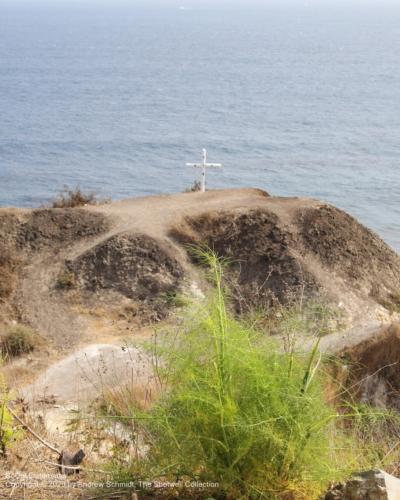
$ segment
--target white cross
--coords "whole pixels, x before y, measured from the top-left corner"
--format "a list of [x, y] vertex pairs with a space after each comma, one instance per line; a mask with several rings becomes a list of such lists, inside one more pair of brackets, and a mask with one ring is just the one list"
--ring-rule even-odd
[[204, 149], [202, 150], [203, 156], [203, 162], [201, 163], [186, 163], [186, 166], [189, 166], [198, 168], [202, 168], [201, 181], [201, 192], [205, 192], [206, 190], [206, 169], [209, 168], [221, 168], [223, 165], [219, 163], [207, 163], [207, 151], [208, 150]]

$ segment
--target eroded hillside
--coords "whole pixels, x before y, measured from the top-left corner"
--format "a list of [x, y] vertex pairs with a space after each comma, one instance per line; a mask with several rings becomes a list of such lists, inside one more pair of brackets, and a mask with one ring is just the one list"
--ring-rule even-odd
[[90, 320], [101, 306], [103, 318], [133, 316], [140, 323], [142, 317], [151, 321], [166, 318], [177, 294], [207, 287], [199, 265], [187, 245], [212, 248], [220, 255], [227, 258], [228, 274], [238, 312], [288, 302], [299, 296], [306, 298], [318, 295], [342, 310], [350, 326], [381, 320], [397, 310], [400, 290], [400, 257], [377, 236], [344, 212], [319, 201], [307, 199], [270, 197], [263, 191], [248, 189], [217, 191], [135, 199], [79, 209], [0, 210], [1, 253], [0, 258], [1, 321], [3, 326], [13, 320], [29, 324], [59, 349], [67, 348], [93, 337]]

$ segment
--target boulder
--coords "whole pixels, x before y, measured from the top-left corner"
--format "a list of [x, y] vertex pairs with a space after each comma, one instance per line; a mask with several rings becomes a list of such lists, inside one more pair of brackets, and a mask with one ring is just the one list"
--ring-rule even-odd
[[329, 490], [325, 496], [325, 500], [400, 500], [400, 479], [380, 470], [371, 470], [355, 474], [347, 483], [334, 486]]

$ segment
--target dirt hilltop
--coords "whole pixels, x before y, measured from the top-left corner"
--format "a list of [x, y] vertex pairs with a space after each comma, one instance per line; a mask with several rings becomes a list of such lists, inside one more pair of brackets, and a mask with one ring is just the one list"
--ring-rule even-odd
[[58, 350], [67, 349], [93, 339], [106, 322], [146, 318], [151, 321], [163, 319], [174, 304], [177, 293], [194, 291], [199, 293], [207, 287], [198, 264], [188, 251], [187, 244], [210, 247], [229, 260], [228, 276], [235, 289], [234, 297], [238, 313], [248, 308], [271, 306], [278, 302], [285, 303], [300, 294], [304, 297], [321, 296], [341, 310], [351, 326], [370, 324], [388, 316], [399, 307], [400, 275], [400, 257], [374, 233], [337, 208], [314, 199], [272, 197], [259, 189], [236, 189], [138, 198], [78, 209], [0, 209], [0, 326], [15, 320], [31, 325]]
[[[13, 340], [19, 344], [18, 329], [22, 327], [35, 334], [36, 349], [8, 359], [0, 369], [25, 419], [59, 450], [84, 448], [90, 463], [96, 464], [110, 458], [115, 442], [128, 443], [123, 429], [107, 427], [94, 433], [89, 420], [79, 432], [70, 433], [70, 424], [81, 411], [89, 413], [106, 391], [132, 390], [145, 400], [153, 389], [154, 367], [144, 345], [153, 334], [155, 324], [168, 328], [179, 323], [179, 305], [187, 299], [202, 300], [211, 286], [201, 262], [191, 248], [210, 247], [226, 260], [225, 275], [236, 314], [258, 311], [280, 313], [280, 305], [311, 303], [330, 308], [334, 325], [321, 339], [320, 348], [343, 358], [343, 370], [338, 364], [336, 378], [349, 387], [358, 386], [361, 401], [399, 408], [398, 389], [399, 371], [397, 361], [400, 345], [400, 326], [387, 326], [400, 316], [400, 257], [376, 235], [347, 214], [328, 204], [312, 199], [272, 197], [259, 189], [239, 189], [139, 198], [80, 208], [0, 209], [0, 340], [15, 329]], [[26, 456], [26, 465], [37, 453], [36, 444], [25, 438], [12, 456], [17, 461]], [[315, 343], [315, 337], [302, 337], [300, 349], [307, 349]], [[29, 466], [29, 472], [42, 471], [43, 465], [34, 461]], [[50, 470], [54, 470], [54, 456], [47, 450]], [[54, 498], [54, 490], [50, 489], [47, 498]], [[366, 383], [357, 383], [365, 376]]]

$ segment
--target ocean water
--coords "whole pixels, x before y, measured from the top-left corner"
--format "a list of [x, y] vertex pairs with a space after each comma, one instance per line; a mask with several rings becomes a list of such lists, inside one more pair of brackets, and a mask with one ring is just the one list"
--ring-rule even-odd
[[40, 6], [34, 2], [25, 6], [0, 2], [0, 205], [35, 206], [45, 203], [65, 185], [81, 187], [114, 198], [182, 191], [199, 175], [184, 163], [200, 160], [201, 147], [208, 148], [210, 161], [223, 162], [223, 170], [210, 172], [208, 180], [210, 188], [255, 186], [277, 195], [311, 196], [326, 200], [351, 212], [400, 251], [400, 8], [375, 9], [371, 8], [215, 9], [141, 9], [132, 7], [67, 5]]

